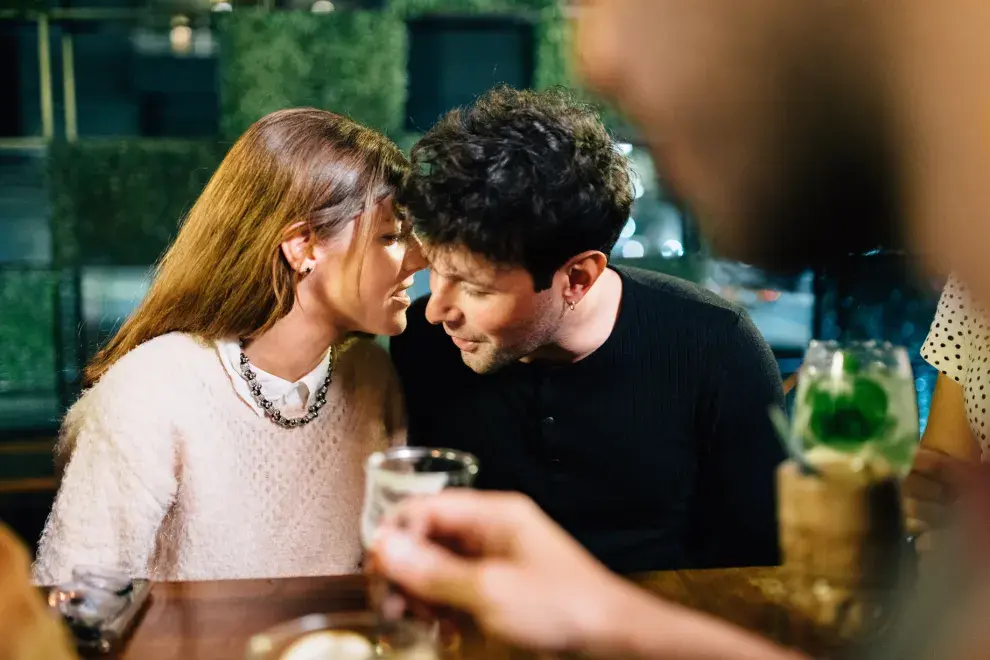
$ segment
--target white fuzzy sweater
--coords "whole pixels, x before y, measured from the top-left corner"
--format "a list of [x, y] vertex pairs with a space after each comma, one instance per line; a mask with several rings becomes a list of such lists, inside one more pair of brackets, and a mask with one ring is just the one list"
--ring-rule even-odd
[[256, 413], [236, 393], [215, 346], [187, 334], [173, 333], [147, 342], [123, 357], [68, 412], [56, 453], [67, 462], [55, 503], [42, 536], [34, 571], [35, 581], [50, 584], [66, 580], [75, 565], [106, 565], [158, 580], [199, 580], [336, 574], [357, 571], [362, 554], [358, 528], [364, 485], [363, 462], [370, 453], [404, 441], [404, 413], [397, 383], [386, 352], [369, 340], [355, 340], [337, 352], [333, 380], [319, 417], [307, 426], [284, 430]]

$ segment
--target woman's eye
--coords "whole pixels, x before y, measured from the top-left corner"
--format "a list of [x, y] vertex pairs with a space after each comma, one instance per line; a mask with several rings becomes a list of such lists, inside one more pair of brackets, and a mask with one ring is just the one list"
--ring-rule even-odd
[[387, 234], [380, 237], [380, 239], [384, 245], [388, 246], [396, 244], [402, 237], [398, 234]]

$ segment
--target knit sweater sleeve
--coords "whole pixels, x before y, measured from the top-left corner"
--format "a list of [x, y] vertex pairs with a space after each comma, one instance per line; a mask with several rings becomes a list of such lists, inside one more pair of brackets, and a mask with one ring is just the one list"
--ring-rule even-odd
[[153, 572], [152, 562], [159, 528], [177, 490], [175, 447], [164, 398], [154, 394], [154, 384], [169, 380], [153, 365], [142, 364], [139, 348], [125, 357], [106, 374], [96, 386], [81, 398], [66, 416], [56, 453], [65, 463], [60, 487], [40, 541], [34, 572], [35, 582], [49, 584], [66, 580], [76, 565], [97, 565], [122, 569], [135, 577], [144, 577]]
[[378, 344], [367, 343], [367, 357], [370, 369], [373, 374], [373, 380], [377, 387], [381, 388], [381, 403], [386, 437], [389, 447], [407, 445], [408, 425], [405, 398], [394, 364], [387, 350]]

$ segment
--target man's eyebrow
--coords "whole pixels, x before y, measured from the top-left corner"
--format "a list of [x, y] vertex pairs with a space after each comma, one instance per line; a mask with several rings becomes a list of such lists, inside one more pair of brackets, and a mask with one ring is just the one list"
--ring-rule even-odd
[[489, 288], [493, 286], [491, 282], [480, 280], [472, 276], [470, 272], [465, 273], [458, 270], [444, 269], [438, 268], [431, 266], [432, 270], [442, 277], [452, 280], [465, 283], [484, 288]]

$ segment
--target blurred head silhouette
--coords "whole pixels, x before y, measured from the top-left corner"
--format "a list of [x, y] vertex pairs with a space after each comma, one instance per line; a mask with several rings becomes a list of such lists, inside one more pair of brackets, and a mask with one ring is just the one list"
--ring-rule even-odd
[[912, 0], [897, 4], [861, 2], [796, 3], [786, 0], [583, 0], [577, 13], [577, 51], [579, 68], [593, 88], [618, 105], [639, 126], [655, 157], [659, 174], [693, 212], [714, 249], [728, 257], [779, 269], [799, 268], [881, 246], [897, 247], [905, 238], [936, 267], [966, 267], [975, 275], [986, 258], [971, 238], [990, 234], [990, 223], [973, 221], [990, 210], [990, 187], [984, 184], [990, 138], [990, 88], [985, 79], [990, 4], [948, 0], [947, 4]]

